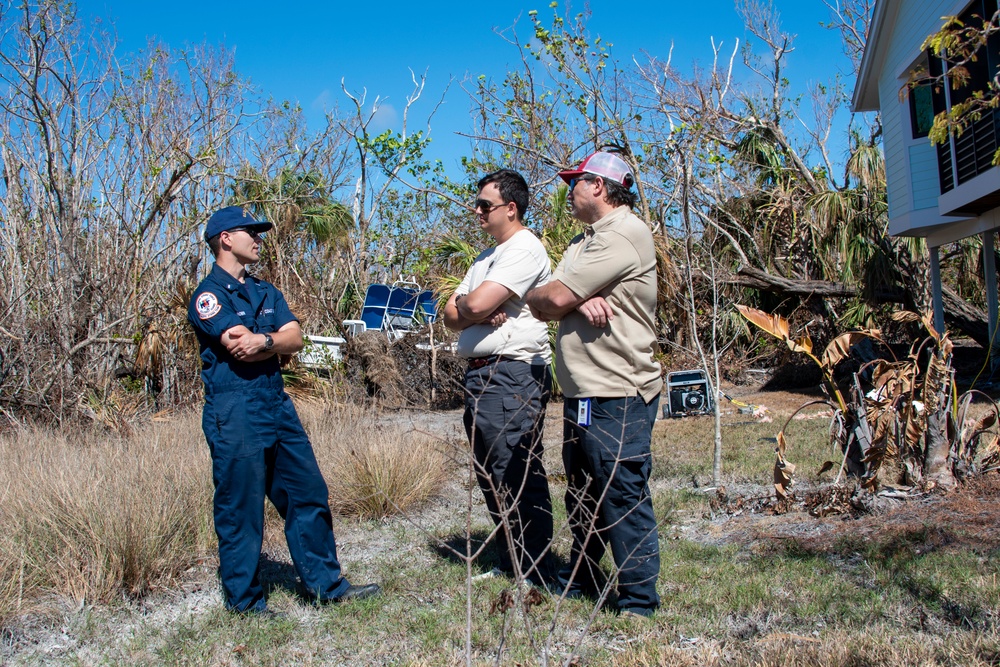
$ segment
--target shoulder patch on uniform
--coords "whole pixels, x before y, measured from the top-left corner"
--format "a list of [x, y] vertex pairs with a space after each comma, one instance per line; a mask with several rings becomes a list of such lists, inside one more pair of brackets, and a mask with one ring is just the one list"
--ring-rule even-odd
[[199, 294], [196, 298], [196, 310], [200, 319], [204, 320], [212, 318], [221, 310], [221, 306], [216, 295], [210, 292], [206, 292]]

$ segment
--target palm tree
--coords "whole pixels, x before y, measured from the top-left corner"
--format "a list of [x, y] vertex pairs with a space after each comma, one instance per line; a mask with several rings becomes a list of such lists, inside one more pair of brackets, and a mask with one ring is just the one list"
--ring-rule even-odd
[[[332, 287], [338, 287], [338, 296], [332, 299], [321, 298], [320, 302], [333, 302], [319, 313], [324, 320], [331, 314], [340, 321], [340, 305], [348, 291], [347, 283], [337, 278], [337, 267], [341, 262], [337, 252], [349, 239], [355, 224], [351, 210], [341, 202], [332, 199], [328, 185], [319, 173], [311, 170], [302, 173], [285, 167], [272, 177], [246, 165], [241, 171], [233, 187], [233, 203], [245, 206], [257, 216], [274, 224], [262, 257], [262, 273], [269, 279], [282, 285], [284, 290], [293, 294], [304, 292], [313, 296], [321, 296]], [[308, 306], [304, 303], [299, 303], [300, 309]]]
[[553, 268], [558, 264], [565, 249], [573, 238], [581, 231], [582, 227], [570, 214], [568, 203], [568, 187], [564, 184], [559, 184], [556, 190], [546, 201], [548, 205], [543, 214], [546, 220], [541, 229], [540, 239], [545, 247]]

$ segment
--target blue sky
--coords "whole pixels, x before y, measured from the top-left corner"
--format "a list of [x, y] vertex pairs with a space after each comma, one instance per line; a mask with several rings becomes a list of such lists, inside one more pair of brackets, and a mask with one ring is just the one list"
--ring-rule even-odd
[[[508, 68], [518, 66], [518, 51], [494, 32], [517, 23], [522, 42], [530, 27], [527, 11], [534, 9], [549, 22], [549, 1], [513, 0], [509, 2], [305, 2], [301, 0], [273, 0], [140, 2], [135, 0], [79, 0], [77, 6], [82, 17], [112, 22], [119, 41], [119, 56], [141, 49], [153, 37], [176, 49], [205, 42], [235, 49], [237, 70], [267, 95], [301, 104], [311, 124], [320, 120], [324, 109], [337, 105], [347, 108], [340, 80], [354, 93], [367, 88], [368, 100], [383, 98], [386, 125], [391, 127], [411, 88], [410, 70], [428, 75], [423, 101], [412, 113], [418, 129], [452, 77], [454, 81], [444, 103], [432, 122], [430, 157], [454, 161], [468, 143], [454, 133], [469, 130], [469, 103], [459, 84], [464, 77], [482, 74], [502, 79]], [[573, 13], [590, 8], [589, 31], [612, 43], [614, 57], [626, 61], [645, 52], [665, 58], [673, 42], [673, 64], [711, 63], [711, 36], [730, 47], [747, 36], [732, 0], [634, 0], [628, 3], [594, 0], [585, 4], [574, 0], [568, 4]], [[786, 72], [801, 93], [809, 83], [830, 81], [837, 72], [847, 76], [848, 63], [841, 53], [839, 35], [818, 25], [830, 19], [830, 11], [821, 0], [776, 0], [784, 31], [798, 35]]]

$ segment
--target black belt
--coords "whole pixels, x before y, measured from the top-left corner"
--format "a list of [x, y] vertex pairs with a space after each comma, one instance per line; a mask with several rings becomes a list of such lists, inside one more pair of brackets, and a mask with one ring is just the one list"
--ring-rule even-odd
[[513, 361], [514, 359], [500, 355], [489, 355], [491, 356], [471, 358], [468, 359], [468, 368], [471, 370], [477, 370], [500, 361]]

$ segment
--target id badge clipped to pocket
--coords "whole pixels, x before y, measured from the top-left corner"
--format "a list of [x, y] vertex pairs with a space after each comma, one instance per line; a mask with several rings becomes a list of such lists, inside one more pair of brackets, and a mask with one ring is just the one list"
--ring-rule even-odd
[[578, 404], [577, 425], [590, 427], [591, 423], [591, 398], [580, 398]]

